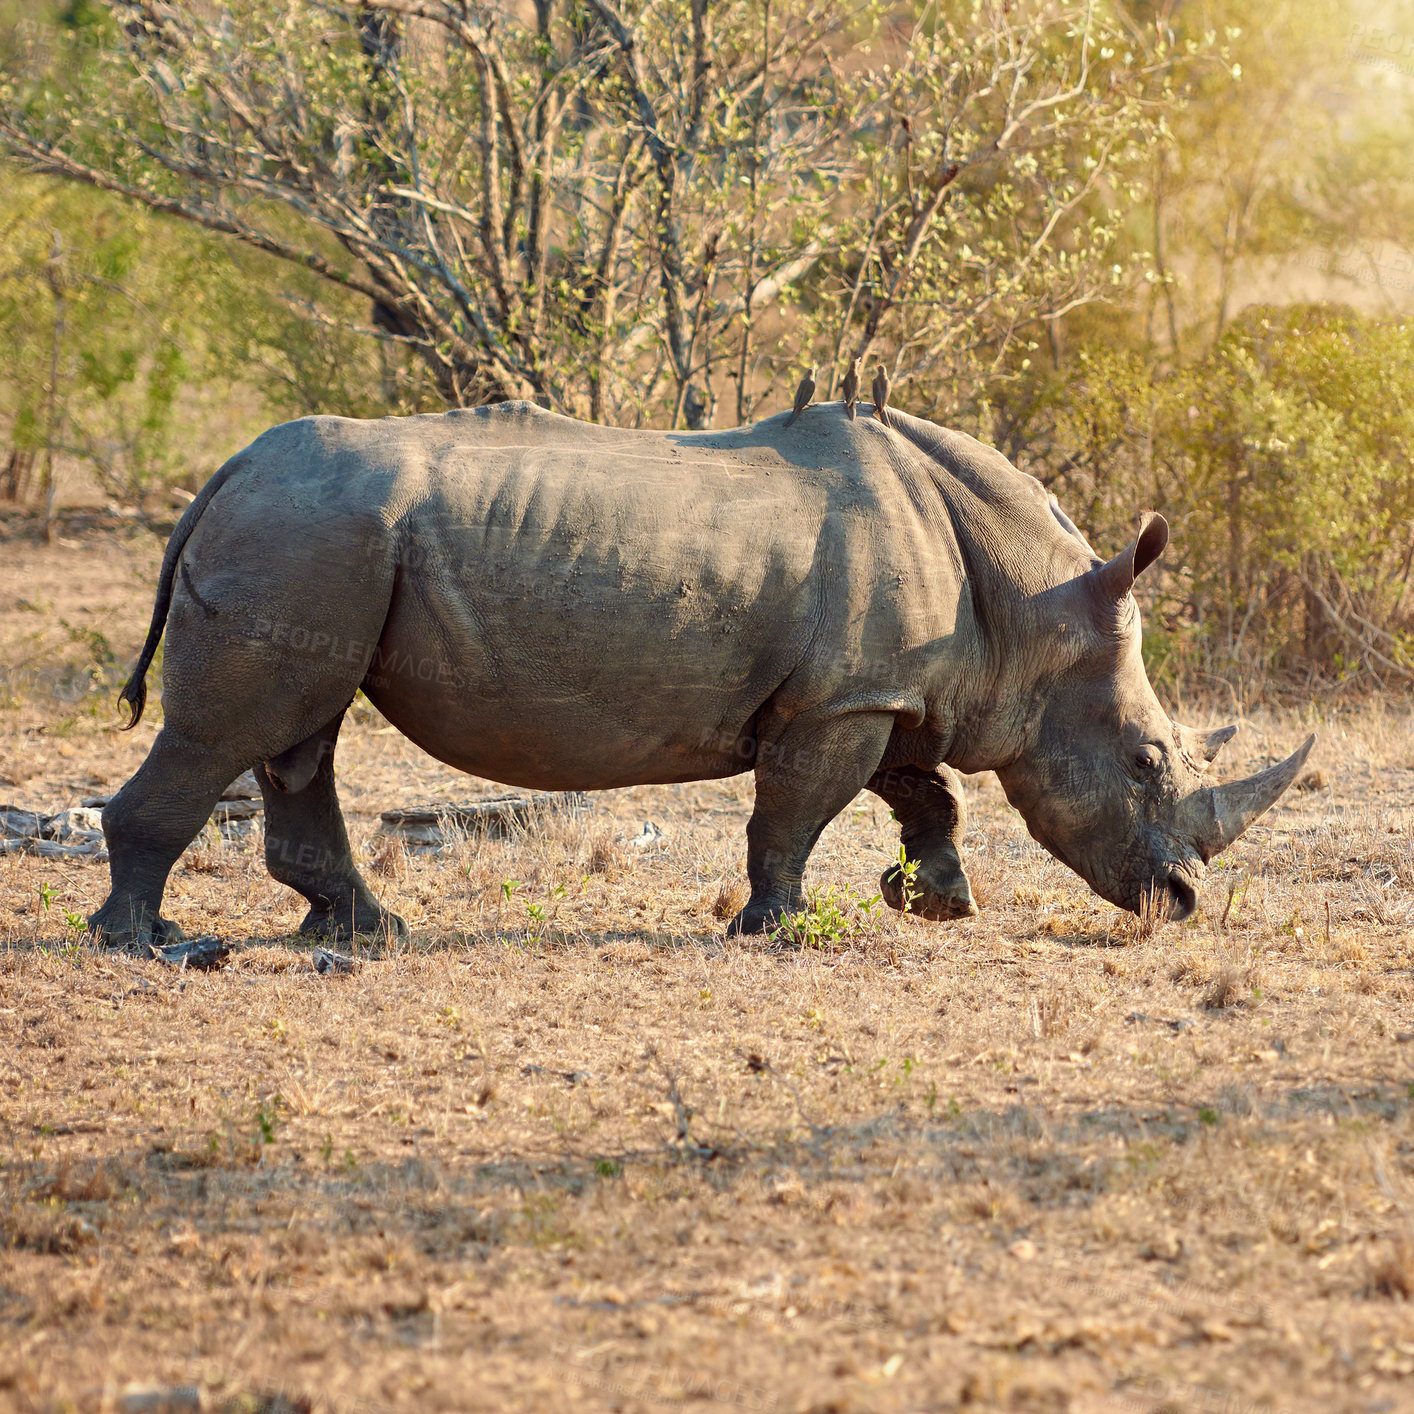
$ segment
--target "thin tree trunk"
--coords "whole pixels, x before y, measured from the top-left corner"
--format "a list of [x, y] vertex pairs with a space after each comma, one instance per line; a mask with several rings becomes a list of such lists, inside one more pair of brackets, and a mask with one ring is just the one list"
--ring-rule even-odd
[[[757, 283], [757, 260], [761, 235], [759, 213], [759, 167], [753, 160], [750, 177], [750, 234], [747, 249], [743, 311], [743, 326], [737, 373], [736, 404], [736, 425], [745, 425], [752, 406], [747, 389], [750, 373], [755, 314], [753, 304]], [[753, 146], [759, 153], [761, 127], [767, 92], [767, 79], [770, 63], [770, 38], [771, 0], [765, 0], [762, 11], [762, 45], [758, 95], [752, 117]]]
[[1243, 532], [1242, 527], [1242, 492], [1238, 457], [1234, 456], [1230, 464], [1227, 492], [1228, 540], [1228, 632], [1230, 652], [1235, 656], [1237, 649], [1237, 634], [1235, 630], [1235, 619], [1242, 581]]
[[44, 454], [40, 485], [44, 499], [42, 534], [46, 543], [53, 543], [53, 520], [57, 491], [54, 457], [59, 437], [62, 416], [59, 395], [59, 381], [61, 354], [65, 330], [65, 298], [61, 271], [62, 247], [57, 231], [53, 236], [46, 277], [54, 303]]
[[1163, 224], [1166, 166], [1165, 157], [1161, 151], [1158, 159], [1155, 183], [1154, 208], [1154, 237], [1156, 272], [1159, 277], [1159, 287], [1165, 302], [1172, 354], [1176, 360], [1179, 353], [1179, 344], [1175, 303], [1172, 283], [1167, 270], [1164, 243]]

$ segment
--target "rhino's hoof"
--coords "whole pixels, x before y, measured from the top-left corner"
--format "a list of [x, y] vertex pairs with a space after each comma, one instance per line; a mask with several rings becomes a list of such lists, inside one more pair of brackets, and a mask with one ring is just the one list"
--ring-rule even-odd
[[300, 936], [332, 942], [345, 942], [356, 936], [368, 936], [394, 938], [406, 937], [408, 933], [407, 925], [401, 917], [387, 910], [356, 909], [352, 911], [335, 911], [312, 907], [299, 927]]
[[790, 911], [788, 906], [777, 903], [761, 903], [751, 900], [729, 923], [726, 932], [728, 937], [750, 934], [768, 933], [775, 929]]
[[[978, 915], [979, 909], [973, 897], [967, 875], [959, 869], [942, 878], [927, 877], [921, 868], [913, 883], [914, 895], [907, 910], [911, 914], [931, 921], [944, 922]], [[884, 901], [894, 910], [905, 911], [901, 872], [894, 864], [881, 875], [880, 886]]]
[[135, 918], [130, 910], [125, 916], [105, 916], [106, 910], [101, 910], [89, 918], [86, 928], [96, 945], [111, 950], [128, 950], [147, 957], [153, 956], [156, 950], [185, 941], [185, 934], [179, 925], [169, 919], [144, 915]]

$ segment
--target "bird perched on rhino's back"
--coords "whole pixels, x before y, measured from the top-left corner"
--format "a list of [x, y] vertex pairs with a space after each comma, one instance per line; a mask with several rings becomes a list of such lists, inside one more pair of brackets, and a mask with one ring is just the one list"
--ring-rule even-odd
[[855, 357], [851, 361], [843, 380], [842, 389], [843, 403], [847, 417], [851, 420], [855, 420], [855, 406], [857, 401], [859, 389], [859, 358]]
[[785, 425], [789, 426], [811, 402], [816, 389], [816, 368], [812, 366], [799, 385], [796, 392], [792, 412]]
[[882, 365], [878, 365], [872, 386], [872, 392], [875, 416], [885, 425], [889, 425], [889, 418], [887, 410], [887, 404], [890, 391], [890, 381], [887, 373]]

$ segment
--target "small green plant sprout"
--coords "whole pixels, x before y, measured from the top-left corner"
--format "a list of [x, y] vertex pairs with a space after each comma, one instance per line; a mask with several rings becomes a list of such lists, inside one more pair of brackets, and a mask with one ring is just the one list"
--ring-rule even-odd
[[[1244, 876], [1230, 883], [1226, 902], [1218, 924], [1219, 931], [1224, 931], [1230, 921], [1235, 921], [1244, 901], [1251, 882], [1250, 876]], [[1217, 868], [1217, 861], [1214, 861], [1213, 867]]]
[[64, 915], [68, 935], [72, 940], [77, 941], [83, 937], [87, 930], [87, 922], [81, 913], [71, 910], [65, 910]]
[[527, 914], [538, 933], [543, 933], [548, 925], [554, 921], [554, 903], [566, 896], [567, 890], [564, 884], [558, 884], [547, 892], [545, 901], [541, 903], [526, 903]]
[[257, 1103], [253, 1113], [257, 1141], [261, 1146], [273, 1142], [280, 1118], [280, 1112], [284, 1103], [281, 1095], [277, 1093]]
[[923, 891], [917, 886], [917, 877], [920, 866], [920, 861], [908, 858], [905, 847], [900, 843], [897, 860], [902, 907], [902, 912], [908, 914], [913, 912], [913, 906]]
[[500, 897], [497, 904], [496, 927], [500, 926], [504, 911], [510, 904], [515, 893], [521, 886], [520, 881], [510, 878], [504, 878], [500, 884]]
[[773, 941], [801, 948], [825, 948], [847, 946], [865, 935], [881, 902], [879, 894], [864, 898], [849, 887], [838, 889], [833, 885], [812, 892], [805, 908], [784, 917], [771, 935]]
[[39, 897], [42, 910], [47, 913], [50, 909], [54, 898], [54, 891], [49, 881], [43, 881], [39, 887]]

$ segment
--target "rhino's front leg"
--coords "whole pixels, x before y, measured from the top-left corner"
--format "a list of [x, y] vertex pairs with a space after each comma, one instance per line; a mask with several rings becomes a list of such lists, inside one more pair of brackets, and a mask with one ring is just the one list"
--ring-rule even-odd
[[[958, 848], [965, 826], [965, 809], [960, 778], [950, 767], [941, 764], [929, 771], [910, 766], [891, 768], [874, 774], [867, 787], [886, 800], [901, 823], [901, 839], [907, 859], [919, 863], [913, 886], [917, 893], [908, 911], [936, 922], [977, 915], [978, 911]], [[893, 863], [880, 878], [883, 897], [892, 908], [904, 910], [902, 870]]]
[[891, 713], [862, 713], [822, 720], [796, 719], [778, 735], [758, 738], [755, 806], [747, 828], [750, 900], [728, 927], [728, 934], [767, 932], [800, 904], [803, 873], [808, 857], [825, 826], [850, 803], [876, 772], [895, 724]]

